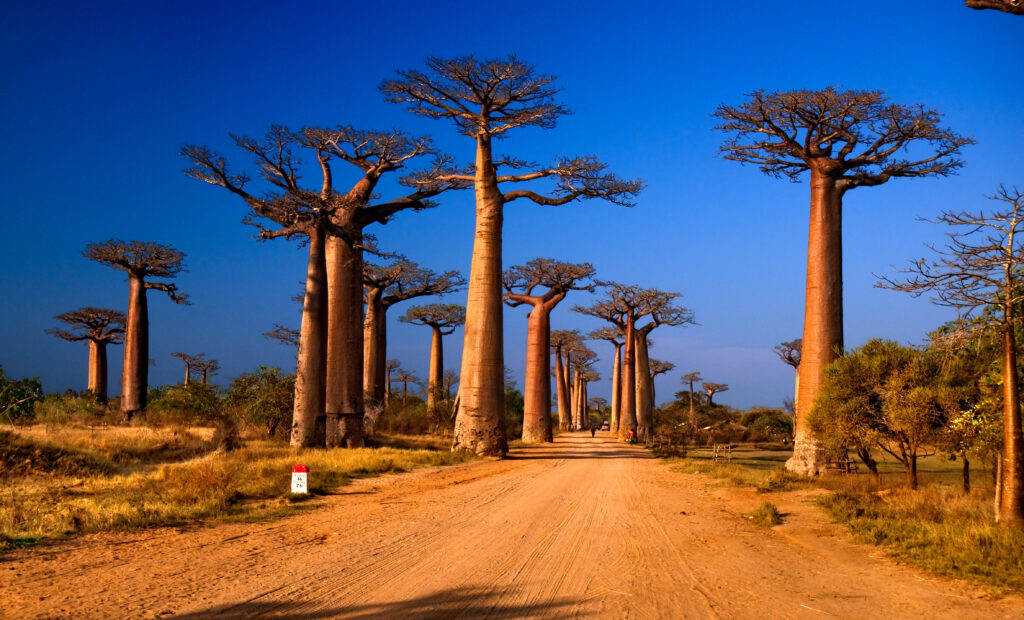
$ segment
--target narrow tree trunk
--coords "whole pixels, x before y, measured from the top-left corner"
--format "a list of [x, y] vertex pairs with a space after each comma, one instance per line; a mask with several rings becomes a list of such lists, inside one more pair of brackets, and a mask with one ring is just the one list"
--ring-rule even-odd
[[324, 232], [314, 228], [309, 237], [309, 254], [296, 374], [294, 409], [290, 444], [296, 447], [324, 446], [326, 426], [325, 404], [327, 325], [327, 313], [326, 302], [327, 292]]
[[431, 352], [428, 379], [427, 410], [431, 420], [440, 430], [441, 422], [441, 416], [439, 400], [442, 395], [443, 367], [443, 337], [440, 326], [432, 325], [432, 333]]
[[689, 416], [691, 425], [695, 433], [697, 429], [697, 425], [694, 404], [694, 399], [693, 380], [690, 380], [689, 385]]
[[821, 385], [823, 368], [837, 357], [837, 351], [843, 344], [842, 269], [842, 240], [841, 235], [842, 193], [828, 171], [811, 168], [811, 193], [804, 325], [801, 356], [801, 374], [795, 423], [794, 454], [786, 463], [787, 469], [798, 473], [814, 475], [819, 474], [825, 460], [823, 451], [808, 425], [806, 418]]
[[328, 324], [326, 362], [326, 445], [330, 447], [362, 447], [364, 443], [363, 353], [364, 349], [362, 317], [363, 295], [363, 270], [362, 249], [338, 237], [330, 236], [326, 242], [327, 302], [327, 318]]
[[713, 407], [713, 392], [707, 392], [708, 400], [708, 408]]
[[504, 414], [503, 311], [502, 292], [502, 244], [503, 198], [498, 185], [492, 158], [490, 135], [478, 135], [475, 174], [476, 221], [474, 243], [467, 298], [460, 388], [459, 393], [460, 404], [455, 424], [453, 450], [467, 450], [480, 455], [503, 456], [507, 453]]
[[651, 388], [651, 377], [650, 373], [646, 331], [636, 330], [635, 335], [635, 367], [636, 399], [636, 413], [638, 430], [637, 439], [645, 443], [650, 441], [652, 430], [652, 417], [653, 410]]
[[526, 443], [537, 443], [553, 441], [550, 410], [551, 395], [550, 360], [550, 316], [548, 308], [542, 302], [534, 306], [528, 317], [526, 368], [524, 387], [524, 415], [522, 439]]
[[191, 370], [190, 365], [186, 363], [185, 366], [185, 372], [183, 384], [183, 387], [189, 388], [191, 384]]
[[89, 363], [88, 390], [94, 394], [98, 402], [103, 403], [107, 401], [108, 394], [107, 361], [106, 341], [89, 340]]
[[149, 355], [148, 354], [148, 311], [145, 284], [141, 277], [129, 272], [130, 293], [124, 339], [124, 362], [122, 372], [122, 386], [121, 409], [124, 420], [129, 420], [146, 406]]
[[208, 371], [203, 369], [201, 379], [201, 385], [205, 386], [207, 383]]
[[635, 334], [633, 314], [630, 310], [627, 317], [621, 380], [622, 380], [622, 391], [620, 407], [619, 432], [619, 438], [626, 439], [630, 430], [635, 432], [637, 420], [635, 414], [636, 399], [635, 376]]
[[908, 462], [907, 473], [909, 486], [913, 490], [917, 489], [919, 485], [917, 469], [917, 455], [912, 453], [908, 457]]
[[1024, 438], [1022, 434], [1020, 396], [1017, 378], [1016, 341], [1013, 324], [1014, 318], [1012, 308], [1004, 308], [1004, 320], [1002, 335], [1004, 359], [1003, 364], [1004, 437], [1002, 455], [1001, 480], [998, 512], [995, 519], [1002, 524], [1018, 527], [1024, 527]]
[[581, 412], [580, 417], [581, 423], [580, 430], [589, 430], [589, 413], [588, 390], [588, 382], [583, 379], [581, 387], [582, 396], [581, 399]]
[[962, 480], [963, 490], [965, 494], [970, 494], [971, 490], [970, 469], [970, 463], [967, 454], [963, 452], [962, 457], [963, 464], [962, 467]]
[[800, 367], [796, 366], [794, 369], [794, 399], [793, 404], [794, 412], [799, 410], [798, 402], [799, 402], [800, 371]]
[[561, 347], [555, 348], [555, 366], [557, 399], [557, 403], [559, 418], [559, 428], [564, 431], [570, 429], [571, 425], [571, 419], [569, 411], [569, 393], [567, 382], [567, 374], [563, 365]]
[[610, 419], [610, 431], [617, 434], [619, 423], [619, 411], [621, 403], [621, 376], [622, 354], [622, 344], [615, 343], [615, 353], [612, 376], [612, 393]]
[[386, 315], [381, 297], [383, 291], [370, 291], [366, 300], [366, 310], [364, 322], [363, 343], [364, 356], [363, 381], [363, 388], [366, 401], [372, 406], [382, 403], [385, 389], [384, 384], [386, 346], [381, 348], [381, 334], [384, 327]]
[[877, 461], [873, 459], [869, 451], [863, 447], [857, 446], [856, 449], [858, 456], [873, 475], [877, 483], [880, 477], [877, 466]]

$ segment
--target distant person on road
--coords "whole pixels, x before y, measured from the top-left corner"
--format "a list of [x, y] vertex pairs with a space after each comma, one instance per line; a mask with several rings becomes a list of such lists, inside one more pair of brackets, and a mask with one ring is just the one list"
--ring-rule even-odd
[[636, 441], [636, 439], [634, 431], [631, 428], [628, 432], [627, 440], [629, 444], [634, 444]]
[[598, 429], [598, 424], [594, 423], [592, 423], [590, 428], [592, 436], [592, 438], [596, 436], [596, 432]]

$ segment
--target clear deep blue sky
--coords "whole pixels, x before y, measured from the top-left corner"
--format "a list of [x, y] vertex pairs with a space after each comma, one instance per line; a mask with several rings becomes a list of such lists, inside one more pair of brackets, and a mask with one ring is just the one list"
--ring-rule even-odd
[[[949, 208], [981, 209], [998, 183], [1024, 185], [1024, 17], [965, 9], [961, 0], [869, 1], [853, 3], [791, 2], [663, 3], [299, 2], [6, 2], [0, 11], [1, 121], [0, 363], [10, 376], [39, 375], [47, 392], [86, 387], [86, 347], [46, 335], [55, 314], [87, 305], [124, 309], [128, 288], [122, 274], [81, 257], [85, 244], [114, 237], [172, 244], [187, 253], [187, 270], [176, 281], [194, 304], [185, 308], [151, 293], [151, 385], [180, 381], [181, 368], [171, 351], [202, 352], [221, 361], [220, 383], [262, 364], [292, 367], [293, 351], [260, 336], [276, 322], [298, 326], [298, 306], [291, 300], [304, 276], [304, 251], [284, 240], [260, 244], [240, 221], [247, 210], [226, 191], [186, 178], [178, 149], [186, 141], [220, 148], [236, 166], [253, 167], [229, 142], [227, 133], [260, 134], [271, 124], [398, 128], [432, 135], [440, 147], [470, 162], [474, 145], [445, 122], [424, 120], [384, 101], [377, 86], [396, 69], [420, 67], [427, 56], [502, 56], [512, 53], [560, 79], [561, 100], [575, 111], [553, 130], [524, 129], [499, 145], [501, 152], [542, 162], [560, 154], [598, 153], [618, 175], [645, 178], [647, 187], [632, 210], [593, 202], [555, 208], [515, 203], [506, 208], [505, 265], [541, 256], [594, 264], [600, 277], [680, 292], [701, 325], [655, 330], [652, 356], [676, 363], [676, 370], [657, 380], [659, 402], [679, 389], [679, 374], [699, 370], [707, 380], [732, 386], [720, 399], [735, 406], [778, 405], [792, 390], [792, 370], [776, 359], [771, 346], [801, 335], [809, 187], [763, 176], [756, 168], [721, 160], [711, 112], [718, 103], [740, 103], [751, 90], [840, 87], [884, 90], [896, 103], [924, 103], [945, 112], [946, 125], [979, 141], [965, 151], [966, 168], [950, 179], [899, 180], [847, 194], [844, 221], [845, 329], [848, 346], [876, 336], [914, 343], [952, 314], [925, 301], [873, 288], [874, 276], [923, 253], [922, 242], [941, 239], [941, 229], [915, 219]], [[436, 270], [469, 269], [473, 224], [472, 195], [465, 193], [444, 198], [440, 207], [374, 229], [384, 246]], [[389, 355], [424, 376], [429, 354], [429, 330], [396, 322], [405, 307], [396, 305], [389, 318]], [[522, 383], [526, 309], [507, 309], [505, 361]], [[590, 297], [578, 293], [555, 312], [553, 327], [591, 330], [601, 324], [568, 311]], [[447, 367], [458, 370], [462, 331], [447, 339]], [[111, 350], [111, 389], [118, 392], [122, 348]], [[598, 342], [601, 375], [609, 376], [610, 345]], [[608, 397], [605, 380], [591, 393]], [[444, 300], [464, 304], [464, 293]]]

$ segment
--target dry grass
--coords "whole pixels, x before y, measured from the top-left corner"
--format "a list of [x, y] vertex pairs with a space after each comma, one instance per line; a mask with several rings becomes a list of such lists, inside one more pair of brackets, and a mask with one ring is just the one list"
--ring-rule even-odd
[[750, 516], [754, 523], [762, 527], [768, 528], [782, 523], [782, 516], [775, 505], [765, 500]]
[[289, 495], [291, 466], [301, 462], [310, 469], [310, 490], [313, 495], [330, 493], [353, 478], [405, 471], [421, 466], [454, 464], [471, 459], [469, 455], [440, 450], [381, 447], [349, 450], [296, 449], [273, 441], [249, 441], [243, 449], [228, 453], [209, 452], [181, 462], [153, 462], [156, 457], [145, 453], [144, 445], [169, 460], [179, 460], [186, 445], [200, 451], [199, 444], [184, 440], [177, 449], [164, 448], [166, 437], [159, 432], [151, 437], [146, 429], [123, 429], [89, 440], [85, 430], [48, 434], [46, 443], [37, 442], [32, 433], [0, 444], [0, 452], [11, 452], [10, 445], [46, 452], [59, 450], [96, 466], [74, 469], [34, 470], [23, 475], [0, 478], [0, 550], [75, 533], [122, 529], [161, 524], [172, 524], [207, 518], [260, 519], [303, 508]]

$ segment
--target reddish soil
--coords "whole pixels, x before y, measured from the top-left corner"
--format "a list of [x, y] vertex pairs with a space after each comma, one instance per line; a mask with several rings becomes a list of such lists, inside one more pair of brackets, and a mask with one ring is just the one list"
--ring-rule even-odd
[[718, 488], [704, 476], [674, 472], [640, 449], [584, 433], [560, 436], [553, 446], [514, 449], [509, 458], [360, 481], [325, 499], [321, 509], [269, 523], [202, 525], [90, 536], [0, 555], [0, 617], [118, 618], [122, 617], [231, 618], [263, 615], [290, 618], [577, 617], [652, 618], [725, 617], [979, 618], [1024, 617], [1024, 600], [1018, 597], [993, 599], [963, 584], [932, 578], [884, 557], [877, 548], [855, 544], [811, 503], [811, 491], [771, 495], [785, 516], [785, 524], [766, 531], [744, 517], [764, 498], [744, 489]]

